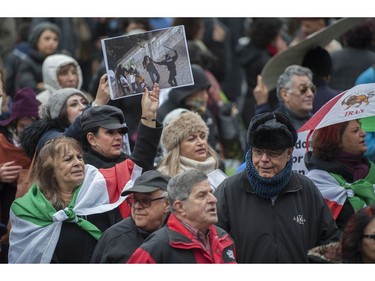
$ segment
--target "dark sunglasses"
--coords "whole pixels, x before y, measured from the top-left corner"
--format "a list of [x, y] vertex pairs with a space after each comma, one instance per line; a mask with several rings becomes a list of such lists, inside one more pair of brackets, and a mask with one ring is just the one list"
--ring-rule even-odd
[[316, 92], [316, 88], [314, 84], [308, 84], [310, 85], [302, 84], [304, 85], [300, 85], [298, 88], [300, 92], [301, 95], [305, 95], [309, 88], [311, 90], [314, 95]]
[[364, 238], [368, 238], [374, 240], [375, 240], [375, 234], [364, 234], [363, 236]]
[[151, 205], [153, 201], [159, 200], [167, 197], [165, 196], [161, 196], [163, 197], [153, 198], [154, 199], [149, 198], [145, 198], [137, 200], [132, 197], [127, 197], [126, 202], [127, 200], [128, 205], [131, 207], [137, 203], [138, 203], [144, 208], [149, 208]]

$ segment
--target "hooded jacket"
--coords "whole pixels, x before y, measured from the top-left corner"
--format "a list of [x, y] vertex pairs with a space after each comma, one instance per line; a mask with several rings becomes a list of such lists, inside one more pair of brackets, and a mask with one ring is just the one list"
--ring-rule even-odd
[[313, 248], [308, 251], [307, 256], [310, 264], [311, 263], [343, 263], [343, 261], [340, 242], [333, 242], [326, 245], [324, 245], [318, 246]]
[[42, 67], [42, 71], [43, 79], [45, 90], [37, 95], [37, 99], [44, 105], [52, 94], [54, 92], [62, 88], [58, 81], [58, 73], [61, 68], [67, 65], [71, 64], [75, 65], [77, 71], [78, 79], [78, 84], [77, 89], [80, 90], [83, 82], [82, 71], [77, 61], [73, 58], [69, 56], [62, 54], [56, 54], [47, 57], [44, 61]]

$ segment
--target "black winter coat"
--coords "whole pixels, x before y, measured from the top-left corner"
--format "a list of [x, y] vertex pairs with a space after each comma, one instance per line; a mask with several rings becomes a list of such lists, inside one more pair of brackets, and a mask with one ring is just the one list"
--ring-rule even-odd
[[16, 92], [20, 89], [25, 87], [29, 87], [33, 89], [37, 94], [43, 90], [37, 87], [37, 83], [43, 82], [42, 69], [42, 65], [44, 61], [45, 56], [33, 49], [30, 49], [28, 54], [26, 58], [21, 61], [18, 72], [16, 78]]
[[247, 178], [246, 169], [242, 173], [233, 175], [222, 182], [214, 193], [218, 200], [217, 206], [219, 219], [217, 225], [227, 231], [233, 239], [237, 248], [237, 263], [307, 263], [307, 251], [316, 246], [329, 243], [339, 239], [340, 232], [335, 223], [331, 212], [318, 189], [312, 181], [303, 175], [293, 172], [288, 184], [274, 201], [264, 199], [256, 195]]
[[105, 231], [99, 240], [95, 248], [91, 261], [91, 263], [122, 263], [126, 262], [133, 253], [143, 242], [150, 234], [135, 225], [134, 220], [130, 217], [125, 219], [114, 225]]

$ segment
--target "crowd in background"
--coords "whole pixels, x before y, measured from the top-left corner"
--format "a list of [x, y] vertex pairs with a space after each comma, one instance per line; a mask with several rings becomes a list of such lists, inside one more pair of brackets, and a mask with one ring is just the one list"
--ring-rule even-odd
[[[357, 228], [354, 216], [360, 210], [375, 203], [374, 178], [374, 132], [364, 132], [359, 121], [346, 122], [317, 133], [312, 142], [315, 152], [307, 154], [305, 161], [309, 172], [307, 178], [292, 171], [292, 152], [297, 139], [297, 131], [332, 97], [359, 84], [375, 83], [375, 18], [369, 18], [333, 39], [327, 46], [314, 46], [303, 59], [301, 65], [291, 65], [279, 76], [276, 89], [268, 89], [259, 74], [271, 58], [304, 40], [308, 36], [336, 22], [339, 18], [65, 18], [0, 18], [0, 150], [0, 174], [1, 262], [16, 262], [124, 262], [136, 251], [130, 262], [278, 262], [300, 262], [317, 261], [315, 251], [324, 256], [326, 248], [307, 253], [310, 249], [326, 244], [333, 245], [336, 252], [343, 250], [344, 256], [330, 257], [336, 262], [375, 262], [374, 218]], [[110, 100], [109, 88], [110, 78], [106, 73], [101, 39], [138, 33], [184, 24], [194, 86], [160, 90], [157, 84], [159, 77], [140, 95], [124, 99]], [[292, 216], [292, 201], [306, 207], [304, 215], [313, 217], [302, 234], [294, 225], [290, 228], [297, 244], [291, 252], [285, 233], [279, 234], [280, 253], [261, 248], [269, 243], [261, 238], [263, 232], [286, 231], [282, 223], [258, 229], [238, 229], [239, 225], [271, 220], [272, 211], [263, 199], [270, 200]], [[49, 208], [44, 217], [26, 213], [40, 208], [40, 202], [58, 210], [64, 210], [68, 220], [76, 222], [80, 229], [55, 222], [62, 218], [50, 217]], [[165, 243], [173, 232], [173, 243], [187, 243], [185, 239], [192, 239], [191, 248], [202, 248], [185, 256], [178, 254], [180, 250], [163, 250], [168, 258], [160, 254], [160, 243]], [[132, 247], [131, 253], [112, 252], [116, 245], [113, 241], [124, 230], [132, 240], [136, 234], [137, 246], [147, 239], [143, 248]], [[374, 253], [363, 251], [354, 253], [346, 243], [353, 231], [367, 231], [368, 246]], [[159, 199], [160, 206], [157, 225], [150, 228], [143, 226], [136, 209], [148, 210]], [[209, 190], [210, 172], [221, 171], [227, 178], [212, 194]], [[23, 226], [38, 243], [37, 254], [21, 239]], [[101, 181], [95, 203], [77, 194], [90, 193], [95, 179]], [[258, 166], [265, 158], [276, 165], [275, 171], [263, 173]], [[85, 242], [68, 251], [69, 231]], [[72, 179], [64, 175], [64, 170], [75, 161], [79, 163]], [[332, 191], [341, 196], [340, 207], [325, 204], [332, 196]], [[28, 180], [37, 183], [23, 190], [21, 179], [29, 171]], [[360, 140], [361, 147], [356, 151], [347, 140]], [[209, 202], [209, 209], [199, 204], [199, 193]], [[367, 213], [360, 212], [359, 216], [375, 217], [373, 208], [367, 208]], [[335, 137], [330, 146], [320, 141], [324, 136]], [[353, 185], [354, 195], [348, 195], [343, 191], [347, 185]], [[224, 247], [229, 257], [217, 255], [219, 247]], [[103, 231], [105, 239], [96, 250], [95, 245]], [[41, 243], [43, 235], [52, 241], [48, 247]], [[31, 228], [26, 218], [31, 218], [39, 227]], [[74, 151], [65, 162], [59, 163], [58, 158], [68, 158], [68, 150]], [[287, 196], [288, 200], [279, 202], [275, 199], [280, 195]], [[295, 219], [298, 224], [305, 224], [303, 215]], [[17, 223], [10, 238], [11, 220]], [[53, 231], [61, 232], [61, 236], [53, 240]], [[339, 241], [339, 231], [345, 231], [344, 240]], [[23, 204], [29, 204], [34, 207], [23, 211]], [[248, 241], [244, 236], [255, 237], [260, 240]], [[135, 234], [129, 230], [135, 227], [141, 229]], [[151, 180], [161, 184], [153, 189]], [[260, 217], [258, 209], [268, 210]], [[206, 233], [200, 238], [200, 225]], [[120, 176], [119, 169], [124, 169], [126, 176]], [[275, 188], [273, 193], [266, 190], [267, 186]], [[135, 187], [124, 193], [129, 184]], [[217, 203], [218, 220], [211, 213], [216, 212]], [[56, 182], [49, 179], [55, 172]], [[361, 194], [362, 186], [366, 180], [365, 191]], [[250, 191], [250, 201], [244, 201]], [[214, 249], [216, 254], [205, 256]], [[230, 189], [241, 186], [242, 191]], [[253, 215], [245, 218], [250, 209]], [[252, 209], [244, 208], [251, 202]], [[256, 139], [257, 133], [265, 139]], [[157, 230], [164, 226], [165, 233]], [[150, 169], [154, 174], [146, 176]], [[151, 199], [150, 194], [160, 196]], [[307, 231], [314, 232], [311, 238]], [[302, 191], [294, 187], [303, 186]], [[34, 237], [33, 231], [40, 233]]]

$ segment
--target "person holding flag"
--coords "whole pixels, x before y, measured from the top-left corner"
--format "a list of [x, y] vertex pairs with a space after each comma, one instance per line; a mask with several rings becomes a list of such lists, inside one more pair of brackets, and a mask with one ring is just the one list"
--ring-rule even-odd
[[304, 132], [308, 133], [306, 139], [306, 149], [304, 161], [309, 173], [305, 173], [318, 187], [331, 211], [338, 226], [341, 230], [351, 215], [364, 207], [375, 203], [375, 195], [373, 187], [375, 180], [375, 166], [365, 155], [368, 149], [366, 142], [366, 133], [374, 130], [373, 126], [375, 113], [375, 82], [356, 86], [341, 93], [333, 98], [325, 104], [298, 130], [299, 134]]
[[371, 204], [375, 204], [375, 193], [373, 187], [375, 183], [375, 165], [364, 156], [367, 150], [365, 140], [366, 134], [362, 128], [360, 120], [356, 119], [335, 124], [321, 128], [315, 131], [312, 137], [312, 151], [308, 151], [305, 156], [305, 162], [306, 166], [309, 171], [306, 176], [310, 178], [320, 190], [333, 215], [337, 225], [341, 229], [344, 227], [349, 217], [362, 208]]
[[[110, 168], [97, 168], [84, 162], [82, 147], [77, 140], [65, 136], [52, 139], [46, 143], [37, 155], [34, 166], [35, 181], [27, 193], [13, 202], [10, 212], [11, 229], [9, 239], [9, 263], [89, 263], [96, 244], [103, 231], [123, 219], [118, 207], [127, 197], [121, 193], [133, 186], [135, 180], [143, 171], [133, 158], [128, 158]], [[144, 95], [149, 112], [155, 113], [159, 105], [159, 90], [155, 86], [153, 92], [145, 91]], [[144, 153], [156, 154], [156, 149], [151, 140], [143, 146]], [[144, 117], [141, 122], [148, 127], [155, 127], [158, 123], [155, 119], [149, 120], [150, 116]]]

